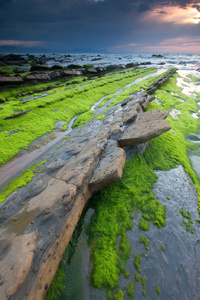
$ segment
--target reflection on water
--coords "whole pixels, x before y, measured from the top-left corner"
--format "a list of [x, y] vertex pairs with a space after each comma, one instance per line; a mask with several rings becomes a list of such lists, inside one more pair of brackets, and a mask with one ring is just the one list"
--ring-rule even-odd
[[90, 253], [89, 248], [87, 243], [88, 237], [86, 232], [88, 224], [92, 215], [93, 215], [94, 211], [93, 209], [89, 208], [81, 218], [78, 223], [71, 240], [66, 253], [63, 257], [62, 262], [65, 266], [63, 268], [66, 276], [63, 283], [65, 287], [58, 299], [61, 300], [74, 300], [89, 299], [85, 296], [88, 292], [89, 284], [88, 279], [88, 275], [90, 275], [90, 269], [89, 271], [90, 261]]

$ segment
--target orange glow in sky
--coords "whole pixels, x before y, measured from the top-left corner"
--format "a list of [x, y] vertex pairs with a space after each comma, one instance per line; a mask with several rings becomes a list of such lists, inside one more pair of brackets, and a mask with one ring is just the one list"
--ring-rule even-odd
[[0, 40], [0, 46], [8, 45], [10, 46], [15, 45], [19, 45], [17, 46], [21, 45], [25, 47], [32, 47], [44, 44], [46, 42], [40, 41], [28, 41], [12, 40]]
[[195, 38], [187, 36], [183, 37], [179, 37], [170, 39], [163, 40], [159, 45], [155, 46], [145, 46], [146, 50], [154, 51], [157, 50], [161, 50], [165, 52], [171, 51], [176, 52], [200, 52], [200, 38]]
[[[182, 8], [178, 6], [167, 6], [157, 7], [150, 11], [144, 13], [143, 20], [149, 21], [164, 22], [172, 22], [178, 24], [199, 24], [200, 22], [200, 12], [195, 8], [191, 6], [194, 4], [187, 4], [186, 8]], [[200, 5], [200, 3], [196, 3], [196, 5]]]

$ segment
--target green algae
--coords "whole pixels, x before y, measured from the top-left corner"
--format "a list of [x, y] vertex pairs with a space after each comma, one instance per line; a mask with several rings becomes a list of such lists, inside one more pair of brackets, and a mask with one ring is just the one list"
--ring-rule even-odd
[[[182, 208], [181, 210], [180, 208], [180, 213], [181, 213], [183, 220], [184, 225], [185, 223], [185, 227], [186, 231], [191, 231], [192, 234], [194, 234], [194, 230], [191, 226], [192, 223], [193, 225], [193, 221], [191, 219], [191, 214], [188, 210], [187, 215], [183, 207]], [[187, 221], [185, 220], [186, 218], [187, 220]]]
[[196, 82], [200, 83], [200, 78], [191, 74], [188, 74], [187, 77], [191, 80], [189, 81]]
[[[28, 169], [20, 176], [13, 181], [9, 183], [9, 184], [4, 190], [0, 191], [0, 203], [1, 203], [11, 194], [19, 188], [27, 185], [32, 179], [34, 175], [38, 172], [40, 172], [41, 169], [36, 169], [40, 166], [46, 163], [46, 161], [43, 161], [38, 164], [33, 166], [29, 169]], [[22, 202], [21, 205], [23, 205]]]
[[[200, 185], [197, 177], [190, 164], [188, 154], [197, 146], [188, 142], [186, 139], [189, 134], [197, 132], [199, 125], [199, 121], [191, 116], [191, 112], [196, 112], [197, 108], [196, 100], [186, 95], [182, 94], [181, 88], [176, 86], [176, 78], [179, 76], [175, 73], [166, 83], [162, 85], [160, 89], [155, 92], [158, 99], [162, 104], [162, 107], [154, 102], [150, 103], [147, 110], [156, 109], [164, 109], [169, 111], [173, 108], [180, 110], [181, 114], [178, 115], [178, 119], [174, 119], [170, 116], [166, 119], [169, 121], [173, 131], [169, 131], [156, 138], [151, 140], [144, 154], [145, 159], [151, 168], [155, 170], [169, 170], [176, 167], [178, 165], [183, 165], [185, 170], [192, 179], [197, 191], [199, 198], [198, 203], [199, 207], [198, 209], [200, 212]], [[184, 99], [184, 102], [180, 102], [179, 98]], [[172, 96], [169, 92], [176, 94]]]
[[135, 281], [138, 282], [140, 282], [141, 278], [139, 274], [137, 273], [135, 273], [135, 274], [134, 278], [135, 276]]
[[[169, 70], [159, 75], [153, 76], [147, 79], [140, 81], [142, 82], [137, 83], [126, 89], [119, 95], [114, 99], [109, 107], [111, 107], [123, 101], [128, 98], [133, 94], [136, 92], [142, 91], [140, 90], [142, 89], [146, 89], [157, 80], [161, 78], [166, 74], [170, 71]], [[151, 72], [148, 73], [152, 73], [151, 68], [150, 69]]]
[[93, 111], [89, 111], [84, 113], [80, 116], [79, 116], [73, 124], [72, 127], [73, 128], [76, 126], [80, 126], [82, 124], [86, 123], [90, 120], [92, 119]]
[[[115, 92], [125, 85], [133, 81], [137, 78], [145, 75], [150, 72], [148, 69], [143, 68], [139, 69], [132, 69], [129, 71], [120, 72], [106, 75], [105, 77], [97, 78], [92, 81], [82, 85], [77, 84], [66, 90], [66, 86], [64, 83], [59, 87], [52, 90], [48, 91], [48, 96], [28, 101], [21, 102], [15, 96], [25, 91], [31, 91], [33, 88], [44, 87], [48, 84], [41, 84], [33, 87], [19, 87], [0, 92], [0, 97], [7, 99], [5, 104], [0, 105], [1, 110], [0, 113], [0, 125], [1, 129], [0, 136], [1, 143], [0, 144], [0, 165], [7, 162], [14, 156], [18, 154], [20, 149], [27, 149], [30, 144], [35, 140], [44, 135], [51, 132], [55, 129], [55, 122], [63, 120], [63, 130], [67, 129], [68, 123], [73, 117], [79, 114], [87, 113], [91, 106], [105, 96]], [[14, 119], [3, 120], [18, 111], [24, 111], [26, 110], [31, 110], [26, 114]], [[150, 71], [152, 72], [156, 70], [155, 69]], [[83, 81], [83, 78], [79, 79]], [[9, 133], [16, 132], [13, 134]]]
[[123, 300], [124, 298], [124, 292], [123, 291], [119, 289], [118, 291], [117, 289], [117, 292], [114, 297], [114, 300]]
[[162, 251], [165, 251], [165, 247], [166, 246], [162, 245], [161, 246]]
[[135, 267], [138, 273], [141, 273], [140, 267], [140, 263], [142, 259], [141, 258], [141, 254], [139, 253], [135, 255], [134, 263], [134, 267]]
[[108, 96], [99, 104], [98, 108], [99, 106], [99, 108], [104, 106], [108, 100], [109, 100], [116, 97], [116, 94], [112, 94]]
[[[158, 100], [162, 103], [163, 107], [153, 102], [149, 105], [148, 110], [153, 109], [166, 109], [169, 111], [174, 107], [181, 110], [182, 114], [180, 115], [179, 120], [175, 120], [171, 117], [167, 117], [175, 133], [171, 131], [164, 134], [150, 141], [150, 145], [146, 150], [142, 158], [140, 155], [131, 157], [134, 162], [134, 167], [132, 172], [135, 173], [143, 184], [150, 181], [145, 178], [139, 178], [148, 172], [150, 173], [153, 179], [151, 184], [157, 180], [152, 170], [169, 170], [176, 167], [178, 164], [182, 164], [193, 180], [198, 188], [199, 185], [196, 176], [191, 167], [187, 155], [187, 150], [191, 145], [184, 139], [187, 135], [196, 131], [198, 127], [198, 121], [191, 117], [190, 113], [196, 111], [196, 101], [193, 99], [181, 93], [181, 89], [176, 86], [176, 74], [171, 79], [160, 88], [156, 93]], [[155, 200], [153, 194], [149, 192], [153, 186], [149, 187], [148, 193], [146, 195], [142, 186], [138, 187], [134, 180], [132, 175], [128, 172], [131, 162], [127, 162], [124, 171], [121, 181], [113, 185], [107, 190], [110, 191], [108, 198], [110, 202], [111, 197], [115, 194], [114, 189], [117, 184], [119, 187], [118, 192], [122, 191], [124, 194], [123, 186], [125, 185], [130, 197], [131, 197], [132, 191], [128, 189], [127, 182], [132, 181], [135, 191], [141, 190], [138, 198], [135, 192], [133, 204], [131, 205], [134, 209], [142, 211], [142, 217], [140, 220], [140, 224], [146, 224], [140, 227], [144, 230], [148, 230], [150, 221], [152, 222], [160, 228], [165, 225], [165, 209], [159, 202]], [[97, 201], [102, 201], [102, 194], [106, 195], [102, 190], [98, 196]], [[139, 169], [137, 174], [137, 165], [138, 159], [141, 159]], [[148, 171], [143, 169], [144, 165], [148, 166]], [[180, 97], [186, 102], [180, 102], [179, 97]], [[126, 200], [126, 192], [122, 198]], [[97, 268], [92, 258], [94, 265], [94, 269]], [[168, 94], [172, 91], [175, 95]], [[98, 224], [100, 228], [103, 222]], [[102, 281], [101, 287], [105, 286]], [[92, 276], [96, 276], [95, 271]], [[92, 251], [96, 251], [94, 247]], [[113, 247], [116, 247], [115, 242]], [[157, 216], [154, 220], [153, 217]]]
[[147, 279], [144, 275], [142, 278], [141, 276], [141, 281], [143, 288], [143, 294], [146, 299], [146, 283]]
[[128, 270], [124, 272], [125, 279], [126, 277], [128, 279], [130, 276], [130, 274]]
[[139, 228], [144, 231], [149, 231], [149, 222], [142, 217], [139, 222]]
[[55, 276], [51, 284], [46, 297], [45, 300], [57, 300], [59, 296], [60, 296], [62, 291], [63, 291], [65, 287], [64, 282], [65, 276], [65, 272], [63, 264], [64, 263], [60, 263], [59, 268], [58, 268]]
[[180, 211], [180, 213], [181, 213], [183, 218], [188, 218], [186, 219], [191, 220], [191, 213], [188, 211], [187, 215], [183, 207], [182, 208]]
[[[125, 234], [126, 231], [132, 229], [133, 209], [141, 211], [149, 217], [148, 223], [153, 222], [159, 227], [165, 226], [165, 209], [158, 201], [154, 199], [153, 194], [150, 192], [156, 179], [154, 172], [149, 168], [141, 154], [137, 154], [132, 157], [131, 161], [126, 162], [123, 174], [121, 180], [104, 188], [93, 196], [92, 200], [95, 206], [95, 212], [88, 227], [89, 241], [91, 248], [91, 260], [93, 264], [91, 279], [94, 286], [98, 288], [113, 289], [119, 285], [119, 276], [120, 272], [125, 272], [125, 268], [127, 260], [130, 256], [130, 244]], [[120, 238], [119, 246], [116, 245], [118, 235]]]
[[160, 297], [160, 289], [157, 283], [156, 286], [156, 292], [159, 297]]
[[144, 244], [146, 250], [149, 250], [148, 246], [149, 242], [148, 238], [143, 236], [140, 236], [140, 242]]
[[128, 287], [125, 287], [127, 291], [127, 293], [130, 299], [133, 299], [134, 297], [134, 292], [135, 294], [134, 287], [134, 279], [133, 281], [129, 283]]
[[89, 111], [87, 112], [86, 112], [80, 115], [73, 124], [72, 127], [73, 128], [77, 126], [80, 126], [84, 124], [93, 119], [101, 120], [107, 116], [104, 114], [103, 114], [92, 116], [94, 112], [95, 111]]

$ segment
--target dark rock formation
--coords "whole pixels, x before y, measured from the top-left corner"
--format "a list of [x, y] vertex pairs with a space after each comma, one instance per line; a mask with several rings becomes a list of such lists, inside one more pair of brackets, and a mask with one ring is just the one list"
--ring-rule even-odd
[[98, 58], [91, 59], [91, 61], [98, 61], [102, 59], [103, 58], [98, 57]]
[[200, 139], [197, 135], [193, 134], [191, 134], [187, 137], [191, 140], [196, 141], [200, 141]]
[[28, 113], [27, 112], [31, 111], [29, 108], [28, 110], [22, 111], [14, 114], [5, 118], [4, 119], [4, 120], [13, 119], [24, 115]]
[[122, 147], [133, 146], [143, 143], [153, 138], [158, 136], [163, 133], [171, 129], [171, 127], [168, 121], [164, 120], [156, 120], [147, 122], [138, 121], [127, 129], [122, 136], [118, 141], [120, 146]]
[[178, 70], [174, 68], [175, 69], [171, 69], [168, 73], [158, 80], [153, 84], [146, 89], [147, 93], [151, 94], [153, 93], [164, 83]]
[[0, 57], [1, 66], [2, 65], [20, 65], [27, 64], [28, 62], [23, 56], [14, 54], [8, 54], [10, 55], [5, 55]]
[[49, 67], [40, 65], [34, 65], [32, 66], [31, 66], [30, 70], [31, 72], [36, 71], [48, 71], [51, 69]]
[[105, 150], [99, 165], [95, 170], [95, 172], [92, 178], [89, 183], [89, 188], [92, 193], [93, 193], [101, 189], [107, 185], [112, 183], [120, 179], [121, 178], [125, 163], [126, 157], [125, 151], [121, 148], [117, 148], [115, 144], [112, 148], [109, 144], [108, 146]]
[[153, 54], [152, 57], [155, 58], [163, 58], [164, 56], [160, 54]]
[[14, 84], [19, 84], [24, 82], [22, 77], [18, 75], [19, 76], [15, 76], [3, 75], [4, 76], [0, 76], [0, 86], [10, 85], [12, 84], [16, 85]]

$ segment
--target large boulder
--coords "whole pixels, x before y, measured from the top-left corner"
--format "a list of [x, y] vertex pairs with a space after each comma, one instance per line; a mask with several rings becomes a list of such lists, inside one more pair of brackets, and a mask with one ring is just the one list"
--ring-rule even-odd
[[6, 75], [4, 76], [0, 76], [0, 85], [10, 85], [23, 83], [23, 78], [20, 76], [10, 76]]
[[98, 167], [94, 170], [94, 174], [89, 184], [89, 188], [91, 192], [92, 193], [96, 192], [100, 190], [109, 184], [113, 183], [121, 178], [125, 163], [126, 157], [125, 151], [121, 148], [114, 147], [110, 147], [106, 149], [103, 156]]
[[47, 66], [38, 65], [34, 65], [32, 66], [31, 66], [30, 70], [31, 72], [36, 71], [48, 71], [51, 69]]
[[156, 120], [147, 122], [139, 121], [128, 127], [128, 128], [121, 137], [118, 141], [120, 146], [123, 147], [133, 146], [146, 142], [151, 139], [156, 137], [165, 132], [171, 129], [171, 127], [168, 121], [164, 120], [160, 119], [162, 120]]

